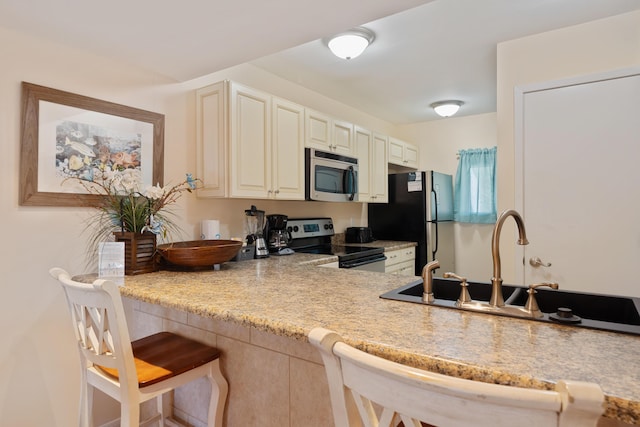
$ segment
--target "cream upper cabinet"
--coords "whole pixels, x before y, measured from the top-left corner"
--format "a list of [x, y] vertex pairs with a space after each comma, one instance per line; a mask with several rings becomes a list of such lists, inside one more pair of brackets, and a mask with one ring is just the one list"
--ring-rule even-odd
[[272, 144], [271, 157], [272, 183], [270, 195], [276, 199], [297, 200], [304, 200], [305, 194], [305, 179], [304, 146], [302, 142], [304, 137], [304, 107], [280, 98], [273, 97], [272, 106]]
[[350, 123], [335, 119], [330, 116], [324, 114], [310, 109], [305, 109], [305, 146], [325, 151], [334, 152], [341, 154], [350, 155], [354, 154], [353, 132], [354, 126]]
[[229, 189], [231, 197], [267, 198], [271, 189], [271, 96], [267, 94], [245, 86], [230, 82], [229, 113], [229, 171], [230, 185]]
[[332, 125], [333, 135], [333, 151], [343, 154], [352, 155], [354, 154], [353, 141], [354, 126], [350, 123], [341, 120], [333, 119]]
[[354, 126], [355, 145], [358, 161], [358, 181], [359, 201], [373, 203], [386, 203], [388, 200], [388, 193], [387, 189], [388, 185], [387, 175], [388, 171], [387, 156], [387, 140], [385, 136], [374, 134], [370, 130]]
[[276, 198], [291, 200], [304, 200], [304, 107], [272, 96], [268, 94], [233, 82], [224, 81], [197, 90], [197, 175], [204, 183], [204, 188], [197, 190], [200, 197]]
[[418, 167], [418, 147], [409, 143], [395, 138], [389, 137], [388, 146], [388, 162], [392, 164], [415, 169]]
[[372, 168], [371, 179], [370, 179], [373, 201], [377, 203], [388, 203], [388, 140], [387, 136], [379, 134], [373, 133], [373, 155], [371, 161]]
[[196, 90], [196, 145], [197, 155], [196, 176], [203, 181], [203, 187], [196, 191], [198, 197], [228, 197], [227, 168], [227, 93], [225, 81]]

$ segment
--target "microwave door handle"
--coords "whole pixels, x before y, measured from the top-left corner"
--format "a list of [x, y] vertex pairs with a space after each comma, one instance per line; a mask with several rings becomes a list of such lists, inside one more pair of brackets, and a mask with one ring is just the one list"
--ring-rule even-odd
[[[350, 192], [349, 201], [353, 201], [355, 197], [356, 190], [355, 179], [356, 181], [355, 172], [353, 166], [349, 166], [347, 170], [345, 171], [345, 175], [349, 173], [350, 179], [351, 177], [350, 181], [345, 177], [344, 183], [343, 186], [343, 190], [346, 194], [350, 189], [351, 190]], [[349, 189], [348, 182], [352, 182], [351, 188]]]

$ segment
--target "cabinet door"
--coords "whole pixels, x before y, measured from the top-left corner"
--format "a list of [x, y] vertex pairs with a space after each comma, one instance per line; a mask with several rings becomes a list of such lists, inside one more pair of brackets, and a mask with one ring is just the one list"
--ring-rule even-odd
[[304, 134], [304, 108], [297, 104], [274, 97], [272, 107], [273, 120], [272, 135], [272, 159], [271, 166], [272, 182], [271, 195], [278, 199], [289, 200], [304, 200], [304, 172], [304, 146], [303, 142]]
[[333, 128], [333, 142], [331, 146], [332, 151], [342, 154], [349, 155], [353, 155], [354, 151], [353, 146], [353, 133], [354, 127], [351, 123], [334, 119], [332, 122]]
[[196, 145], [197, 157], [196, 176], [203, 181], [203, 187], [196, 191], [198, 197], [228, 197], [227, 186], [227, 169], [226, 165], [227, 155], [227, 120], [226, 116], [227, 94], [225, 81], [196, 90]]
[[411, 248], [400, 249], [392, 251], [384, 251], [387, 258], [385, 262], [385, 272], [390, 273], [406, 275], [414, 275], [415, 269], [415, 247], [409, 247]]
[[414, 169], [418, 167], [418, 149], [415, 145], [390, 137], [388, 142], [389, 146], [388, 151], [388, 162], [397, 165]]
[[390, 137], [388, 141], [388, 162], [399, 165], [403, 165], [404, 161], [404, 142]]
[[305, 146], [326, 151], [330, 151], [332, 143], [332, 121], [330, 117], [321, 113], [306, 108], [305, 113]]
[[414, 168], [418, 168], [418, 147], [411, 144], [405, 143], [404, 158], [404, 165], [408, 167]]
[[230, 92], [230, 158], [229, 162], [230, 178], [230, 196], [235, 197], [248, 197], [263, 198], [267, 197], [271, 184], [271, 97], [267, 94], [233, 83]]
[[388, 203], [388, 169], [387, 146], [388, 142], [386, 136], [377, 134], [373, 134], [372, 143], [370, 170], [370, 185], [372, 201], [376, 203]]
[[355, 137], [355, 148], [358, 161], [358, 201], [363, 202], [370, 202], [372, 194], [371, 189], [371, 179], [372, 147], [372, 136], [371, 132], [363, 128], [355, 127], [354, 131]]

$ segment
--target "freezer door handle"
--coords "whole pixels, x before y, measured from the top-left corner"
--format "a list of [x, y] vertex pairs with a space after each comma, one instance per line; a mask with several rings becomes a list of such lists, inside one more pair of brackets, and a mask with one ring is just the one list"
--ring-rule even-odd
[[433, 208], [435, 214], [433, 219], [432, 217], [433, 222], [434, 221], [438, 221], [438, 196], [436, 191], [432, 187], [431, 192], [433, 195]]

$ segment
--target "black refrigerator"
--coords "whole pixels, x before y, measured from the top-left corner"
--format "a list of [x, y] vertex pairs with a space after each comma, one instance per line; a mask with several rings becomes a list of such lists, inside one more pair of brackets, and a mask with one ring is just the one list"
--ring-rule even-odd
[[433, 273], [440, 278], [444, 272], [455, 271], [453, 219], [453, 176], [432, 171], [413, 172], [389, 175], [389, 200], [387, 204], [368, 203], [368, 224], [375, 239], [384, 240], [411, 241], [417, 242], [416, 253], [415, 275], [420, 275], [425, 264], [437, 258], [441, 267]]

